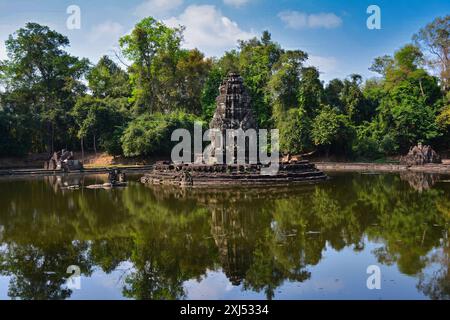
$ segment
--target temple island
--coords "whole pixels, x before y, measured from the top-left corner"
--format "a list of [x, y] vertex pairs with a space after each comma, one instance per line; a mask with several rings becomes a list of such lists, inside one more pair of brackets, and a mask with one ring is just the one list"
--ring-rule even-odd
[[[278, 160], [278, 168], [275, 174], [264, 174], [264, 170], [269, 166], [260, 162], [258, 157], [257, 162], [242, 164], [235, 160], [224, 164], [212, 163], [174, 163], [166, 161], [158, 162], [154, 165], [152, 171], [146, 174], [140, 179], [143, 184], [162, 184], [197, 187], [206, 186], [250, 185], [259, 185], [263, 184], [272, 185], [305, 182], [314, 182], [326, 180], [327, 176], [312, 163], [300, 158], [285, 160]], [[216, 99], [216, 111], [209, 125], [210, 129], [220, 132], [224, 137], [227, 130], [232, 129], [236, 130], [240, 129], [244, 130], [253, 129], [258, 130], [256, 118], [253, 111], [250, 97], [243, 83], [242, 77], [236, 73], [230, 73], [224, 80], [219, 89], [220, 94]], [[218, 148], [224, 148], [224, 154], [227, 148], [236, 149], [235, 142], [223, 144], [212, 137], [209, 151], [213, 158]]]

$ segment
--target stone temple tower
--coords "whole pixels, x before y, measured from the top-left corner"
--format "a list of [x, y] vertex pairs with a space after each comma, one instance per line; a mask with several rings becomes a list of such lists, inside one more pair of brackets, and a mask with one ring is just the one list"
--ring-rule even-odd
[[[216, 99], [216, 110], [209, 126], [212, 131], [221, 134], [224, 138], [227, 129], [241, 129], [245, 131], [249, 129], [253, 129], [257, 130], [257, 123], [255, 115], [251, 105], [251, 99], [244, 86], [242, 77], [236, 73], [229, 73], [220, 86], [219, 90], [220, 94]], [[216, 151], [220, 149], [225, 153], [227, 148], [234, 148], [236, 147], [227, 142], [227, 147], [223, 145], [224, 139], [217, 139], [217, 136], [211, 135], [210, 156], [215, 157], [216, 155]]]
[[251, 107], [251, 99], [244, 86], [242, 77], [236, 73], [229, 73], [219, 88], [220, 94], [216, 99], [216, 111], [210, 123], [210, 128], [222, 130], [231, 129], [241, 129], [246, 130], [251, 128], [256, 129], [257, 125], [254, 113]]

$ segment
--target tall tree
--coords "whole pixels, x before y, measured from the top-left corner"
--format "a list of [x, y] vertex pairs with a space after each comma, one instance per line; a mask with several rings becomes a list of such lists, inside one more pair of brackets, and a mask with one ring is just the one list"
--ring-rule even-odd
[[133, 86], [133, 98], [135, 113], [140, 114], [146, 111], [152, 112], [159, 111], [168, 112], [171, 108], [174, 101], [176, 102], [176, 66], [183, 52], [180, 48], [180, 44], [182, 40], [182, 28], [170, 28], [151, 17], [148, 17], [139, 22], [130, 34], [120, 38], [119, 43], [124, 54], [132, 63], [129, 69]]
[[124, 125], [125, 114], [120, 109], [120, 105], [118, 105], [116, 99], [106, 98], [98, 98], [90, 96], [86, 96], [79, 99], [76, 104], [71, 113], [77, 125], [77, 135], [80, 140], [82, 152], [84, 158], [84, 142], [87, 137], [91, 137], [93, 150], [96, 154], [100, 143], [101, 148], [108, 151], [113, 154], [121, 153], [115, 150], [120, 149], [116, 146], [120, 144], [120, 136], [116, 135], [117, 130]]
[[183, 109], [187, 112], [200, 115], [202, 111], [201, 97], [203, 88], [206, 82], [212, 66], [212, 59], [205, 59], [204, 55], [197, 49], [186, 51], [186, 53], [179, 59], [177, 66], [178, 82], [179, 98], [177, 102], [179, 106], [179, 109]]
[[270, 98], [266, 88], [271, 76], [273, 67], [279, 60], [284, 51], [277, 42], [272, 42], [270, 32], [264, 31], [261, 39], [254, 38], [246, 41], [240, 41], [239, 46], [239, 68], [245, 84], [252, 98], [253, 104], [259, 121], [259, 125], [263, 128], [267, 128], [271, 126], [271, 115]]
[[285, 112], [292, 108], [298, 108], [299, 105], [298, 98], [301, 81], [303, 63], [307, 58], [307, 54], [299, 50], [287, 51], [281, 55], [279, 60], [273, 67], [273, 73], [267, 87], [270, 94], [274, 110], [274, 116], [276, 117], [281, 113]]
[[126, 71], [122, 70], [118, 65], [107, 56], [101, 57], [97, 64], [91, 69], [87, 75], [88, 85], [94, 97], [100, 98], [104, 98], [108, 97], [113, 98], [129, 97], [131, 92], [131, 87], [129, 81], [129, 77]]
[[407, 45], [395, 52], [392, 62], [386, 72], [381, 95], [378, 88], [373, 92], [380, 98], [373, 133], [379, 142], [379, 149], [388, 154], [403, 153], [419, 141], [430, 143], [441, 134], [435, 122], [437, 111], [437, 102], [441, 97], [440, 89], [436, 78], [430, 75], [422, 68], [423, 54], [417, 46]]
[[450, 15], [443, 17], [439, 17], [421, 29], [413, 37], [414, 42], [425, 51], [430, 53], [428, 60], [429, 64], [439, 70], [441, 79], [442, 86], [445, 91], [449, 91], [450, 87]]
[[375, 72], [383, 76], [386, 76], [387, 70], [391, 68], [394, 62], [393, 58], [392, 57], [388, 55], [383, 55], [385, 56], [376, 57], [373, 62], [370, 68], [369, 69], [370, 71]]
[[344, 106], [341, 100], [342, 93], [344, 86], [344, 84], [342, 80], [338, 79], [332, 79], [326, 86], [324, 90], [325, 99], [326, 103], [327, 104], [338, 109], [339, 110], [343, 113], [344, 113]]
[[324, 100], [324, 91], [323, 84], [320, 79], [320, 74], [317, 68], [313, 67], [306, 67], [302, 69], [298, 100], [299, 98], [299, 105], [306, 113], [310, 118], [314, 118], [320, 111], [320, 107]]
[[[47, 150], [51, 152], [56, 148], [70, 143], [68, 136], [70, 121], [68, 117], [68, 112], [74, 104], [77, 97], [84, 92], [85, 87], [80, 80], [88, 68], [88, 61], [84, 59], [79, 59], [69, 54], [63, 49], [69, 45], [68, 38], [44, 26], [34, 23], [27, 23], [25, 27], [20, 29], [8, 38], [6, 45], [8, 60], [3, 62], [1, 79], [5, 89], [5, 95], [20, 98], [6, 99], [8, 106], [19, 112], [29, 113], [34, 120], [39, 122], [43, 128], [36, 133], [42, 140], [46, 140]], [[44, 134], [40, 133], [44, 129]]]
[[308, 131], [310, 128], [310, 119], [303, 108], [299, 107], [298, 99], [302, 73], [303, 64], [307, 57], [306, 53], [299, 50], [287, 51], [283, 53], [273, 67], [273, 73], [267, 87], [270, 95], [270, 99], [273, 110], [273, 118], [275, 122], [275, 126], [280, 130], [280, 150], [284, 153], [293, 153], [297, 154], [306, 150], [310, 145], [310, 141]]
[[429, 105], [433, 105], [437, 100], [442, 97], [438, 87], [436, 85], [436, 78], [429, 75], [427, 71], [423, 68], [424, 57], [423, 54], [417, 46], [408, 44], [396, 51], [394, 55], [394, 64], [387, 70], [385, 83], [387, 91], [399, 85], [408, 84], [411, 89], [416, 89]]
[[344, 109], [344, 113], [348, 115], [353, 122], [358, 125], [365, 121], [370, 121], [375, 111], [374, 109], [371, 109], [371, 105], [367, 102], [365, 98], [361, 88], [362, 82], [362, 77], [357, 74], [352, 74], [348, 78], [344, 80], [341, 95], [341, 100], [343, 104]]

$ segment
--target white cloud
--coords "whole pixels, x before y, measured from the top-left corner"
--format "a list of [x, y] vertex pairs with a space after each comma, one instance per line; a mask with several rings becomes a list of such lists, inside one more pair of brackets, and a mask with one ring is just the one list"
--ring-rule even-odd
[[135, 13], [138, 17], [143, 18], [149, 16], [154, 16], [152, 17], [158, 16], [165, 15], [169, 13], [173, 10], [179, 8], [183, 4], [183, 0], [146, 0], [139, 5], [135, 8]]
[[201, 277], [200, 281], [196, 280], [189, 280], [184, 283], [184, 286], [187, 292], [188, 299], [215, 299], [217, 300], [226, 298], [230, 291], [236, 290], [240, 290], [238, 286], [233, 286], [232, 284], [224, 273], [220, 271], [212, 271], [208, 270], [205, 276]]
[[125, 34], [125, 28], [119, 23], [111, 21], [106, 21], [92, 27], [86, 35], [86, 36], [79, 39], [75, 42], [71, 40], [71, 43], [78, 44], [76, 47], [72, 47], [73, 53], [81, 57], [87, 56], [90, 59], [95, 62], [102, 56], [106, 54], [111, 55], [113, 51], [117, 51], [118, 43], [119, 38]]
[[240, 28], [238, 24], [222, 14], [214, 5], [191, 5], [182, 13], [177, 17], [173, 17], [164, 21], [168, 26], [173, 27], [181, 25], [186, 27], [184, 34], [185, 41], [184, 46], [188, 48], [192, 48], [197, 47], [208, 55], [213, 55], [217, 56], [222, 54], [226, 50], [228, 50], [236, 46], [238, 40], [245, 40], [255, 36], [254, 32], [245, 31]]
[[96, 42], [101, 41], [102, 43], [109, 42], [113, 40], [117, 40], [124, 32], [124, 27], [119, 23], [110, 21], [106, 21], [93, 27], [88, 36], [89, 42]]
[[287, 27], [294, 29], [311, 28], [324, 28], [329, 29], [336, 28], [342, 25], [342, 19], [333, 13], [324, 13], [308, 14], [303, 12], [295, 11], [283, 11], [278, 14], [278, 17], [285, 23]]
[[223, 0], [224, 4], [229, 5], [235, 7], [241, 7], [248, 3], [251, 0]]
[[308, 66], [312, 66], [317, 67], [321, 75], [321, 79], [326, 81], [330, 81], [331, 79], [336, 78], [342, 77], [342, 73], [339, 67], [338, 60], [334, 57], [330, 56], [326, 56], [310, 55], [309, 58], [305, 64]]
[[335, 71], [338, 65], [337, 59], [334, 57], [327, 57], [311, 55], [308, 60], [307, 63], [309, 65], [318, 67], [319, 71], [326, 73], [332, 72]]

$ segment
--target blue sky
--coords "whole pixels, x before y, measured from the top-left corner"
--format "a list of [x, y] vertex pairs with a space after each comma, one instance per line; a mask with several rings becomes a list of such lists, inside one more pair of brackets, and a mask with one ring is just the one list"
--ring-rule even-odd
[[[69, 50], [72, 54], [88, 58], [94, 62], [105, 53], [113, 56], [119, 37], [129, 32], [141, 18], [151, 15], [173, 26], [181, 24], [186, 26], [184, 46], [191, 48], [196, 47], [210, 56], [219, 56], [225, 51], [236, 47], [236, 40], [260, 35], [263, 30], [269, 30], [272, 34], [273, 39], [286, 48], [305, 50], [310, 56], [310, 63], [317, 66], [321, 72], [322, 79], [326, 81], [336, 77], [342, 78], [352, 73], [359, 73], [366, 77], [375, 76], [368, 69], [374, 57], [392, 53], [401, 46], [411, 41], [412, 35], [420, 28], [438, 16], [450, 15], [450, 0], [282, 0], [277, 1], [263, 0], [127, 0], [90, 1], [84, 0], [36, 0], [0, 0], [0, 60], [6, 57], [4, 42], [10, 34], [29, 21], [45, 24], [69, 37], [71, 44]], [[367, 7], [373, 4], [381, 8], [381, 30], [370, 30], [366, 27]], [[68, 5], [78, 5], [81, 10], [81, 29], [67, 30], [66, 21], [69, 16], [66, 12]]]

